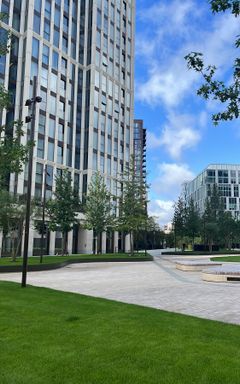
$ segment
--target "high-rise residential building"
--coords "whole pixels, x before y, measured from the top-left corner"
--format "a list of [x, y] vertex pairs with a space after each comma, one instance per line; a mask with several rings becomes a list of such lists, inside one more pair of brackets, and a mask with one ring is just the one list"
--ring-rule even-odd
[[210, 195], [211, 191], [211, 187], [215, 184], [218, 188], [223, 200], [225, 210], [232, 212], [233, 216], [237, 218], [240, 216], [240, 165], [220, 164], [211, 164], [205, 169], [193, 180], [189, 182], [185, 183], [184, 187], [188, 198], [192, 198], [198, 207], [200, 212], [203, 213], [205, 206], [206, 198]]
[[[29, 112], [24, 102], [33, 96], [33, 78], [37, 77], [37, 95], [41, 96], [42, 102], [36, 105], [35, 132], [35, 141], [33, 165], [32, 197], [42, 198], [43, 192], [44, 166], [47, 168], [46, 190], [47, 198], [51, 198], [55, 185], [55, 176], [61, 169], [68, 169], [81, 198], [86, 191], [94, 171], [100, 171], [104, 178], [109, 189], [116, 199], [121, 190], [118, 186], [118, 178], [128, 164], [133, 150], [134, 45], [135, 11], [135, 0], [0, 0], [0, 11], [8, 15], [2, 23], [2, 33], [9, 29], [12, 34], [12, 44], [10, 53], [0, 59], [0, 80], [11, 91], [14, 101], [14, 108], [2, 117], [2, 124], [17, 119], [24, 121]], [[69, 252], [92, 252], [93, 236], [92, 231], [87, 231], [77, 227], [69, 234], [68, 243]], [[19, 176], [11, 175], [9, 185], [11, 191], [20, 194], [26, 193], [28, 175], [26, 171]], [[113, 234], [103, 234], [102, 249], [116, 250], [123, 245], [117, 232]], [[48, 236], [45, 253], [56, 254], [61, 242], [61, 233], [50, 232]], [[40, 241], [39, 236], [31, 225], [29, 248], [29, 254], [38, 253]], [[26, 133], [29, 126], [24, 123], [23, 128]], [[23, 142], [28, 140], [25, 134]]]
[[139, 120], [135, 119], [134, 122], [133, 146], [133, 150], [135, 166], [136, 173], [140, 176], [145, 180], [146, 176], [146, 130], [144, 126], [143, 120]]

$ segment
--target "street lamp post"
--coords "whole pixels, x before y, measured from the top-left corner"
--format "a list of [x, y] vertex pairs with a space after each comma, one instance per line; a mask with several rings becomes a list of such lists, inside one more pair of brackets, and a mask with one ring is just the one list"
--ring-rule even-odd
[[22, 287], [26, 287], [27, 270], [28, 260], [29, 233], [30, 226], [31, 206], [31, 202], [32, 180], [33, 156], [33, 149], [34, 136], [35, 124], [36, 104], [42, 101], [41, 97], [36, 95], [37, 89], [37, 79], [34, 75], [33, 82], [33, 98], [26, 101], [25, 106], [31, 108], [31, 115], [26, 117], [25, 123], [31, 122], [30, 135], [30, 140], [32, 144], [29, 154], [28, 165], [28, 180], [27, 185], [26, 208], [25, 226], [24, 241], [23, 258], [22, 277]]
[[45, 217], [46, 199], [46, 195], [47, 177], [48, 173], [47, 172], [47, 166], [45, 163], [44, 170], [44, 183], [43, 194], [42, 211], [42, 221], [41, 228], [41, 250], [40, 259], [40, 263], [42, 263], [43, 259], [44, 238], [45, 230]]

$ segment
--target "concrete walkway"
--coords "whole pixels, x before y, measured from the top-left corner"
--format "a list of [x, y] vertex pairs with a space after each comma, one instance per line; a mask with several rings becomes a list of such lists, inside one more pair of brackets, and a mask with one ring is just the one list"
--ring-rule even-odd
[[[171, 262], [171, 257], [167, 256], [161, 256], [159, 252], [153, 251], [155, 262], [119, 263], [104, 263], [82, 264], [74, 264], [58, 270], [43, 272], [32, 272], [28, 273], [28, 284], [36, 286], [47, 287], [59, 290], [73, 292], [99, 297], [161, 309], [230, 323], [240, 324], [240, 304], [239, 300], [240, 288], [240, 283], [210, 283], [201, 281], [201, 273], [197, 272], [185, 272], [176, 270], [175, 264]], [[22, 276], [18, 273], [0, 274], [0, 279], [4, 280], [20, 282]]]

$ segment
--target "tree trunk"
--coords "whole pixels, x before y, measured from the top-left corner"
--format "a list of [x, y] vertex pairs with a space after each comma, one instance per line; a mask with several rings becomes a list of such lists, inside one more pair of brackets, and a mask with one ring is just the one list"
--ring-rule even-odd
[[132, 256], [134, 253], [133, 237], [133, 233], [131, 230], [130, 233], [130, 252]]
[[64, 231], [66, 232], [62, 232], [62, 256], [67, 255], [67, 246], [68, 232]]
[[136, 231], [136, 242], [137, 254], [139, 251], [139, 240], [138, 231]]
[[101, 233], [98, 233], [97, 236], [97, 254], [100, 254], [101, 252]]
[[210, 241], [209, 239], [209, 252], [212, 253], [213, 242], [212, 238]]
[[16, 261], [15, 248], [15, 239], [13, 234], [12, 233], [11, 240], [11, 250], [12, 258], [12, 262], [15, 262]]

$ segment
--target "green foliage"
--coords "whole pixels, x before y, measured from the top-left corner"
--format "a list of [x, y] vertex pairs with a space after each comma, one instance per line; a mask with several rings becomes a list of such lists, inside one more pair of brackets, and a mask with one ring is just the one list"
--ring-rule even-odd
[[[10, 173], [16, 173], [18, 174], [22, 172], [25, 161], [26, 162], [30, 148], [33, 143], [29, 143], [26, 145], [21, 144], [21, 139], [24, 134], [22, 127], [22, 123], [19, 121], [14, 121], [6, 126], [1, 126], [0, 129], [0, 189], [5, 188], [6, 186], [6, 179]], [[11, 34], [3, 29], [1, 27], [1, 22], [6, 21], [7, 15], [0, 13], [0, 57], [6, 55], [9, 51], [11, 39]], [[0, 113], [12, 107], [11, 102], [11, 94], [0, 84]]]
[[88, 191], [84, 208], [85, 218], [84, 222], [85, 228], [89, 229], [94, 231], [97, 237], [97, 243], [96, 250], [100, 251], [99, 248], [99, 235], [104, 232], [110, 229], [114, 226], [115, 222], [115, 214], [113, 213], [114, 209], [112, 202], [112, 197], [108, 191], [103, 178], [100, 173], [96, 173], [92, 178], [88, 188]]
[[20, 250], [19, 249], [23, 232], [24, 222], [25, 218], [26, 210], [25, 204], [19, 198], [19, 196], [12, 195], [6, 190], [0, 188], [0, 231], [2, 231], [5, 240], [8, 235], [11, 240], [11, 248], [12, 256], [13, 260], [15, 260]]
[[232, 248], [232, 244], [236, 238], [236, 242], [238, 242], [239, 238], [239, 225], [240, 223], [234, 219], [231, 213], [232, 212], [224, 212], [222, 215], [221, 219], [219, 222], [219, 236], [222, 241], [224, 241], [225, 248], [231, 249]]
[[142, 229], [145, 229], [147, 225], [147, 191], [148, 187], [142, 177], [136, 174], [135, 169], [134, 159], [132, 156], [128, 170], [124, 173], [122, 182], [123, 184], [123, 191], [122, 196], [119, 203], [119, 222], [118, 226], [120, 230], [124, 231], [130, 234], [130, 239], [131, 253], [133, 253], [133, 233], [138, 232]]
[[213, 13], [225, 12], [226, 10], [230, 10], [232, 14], [237, 17], [240, 13], [240, 4], [239, 0], [211, 0], [209, 1]]
[[[215, 80], [216, 67], [212, 65], [205, 66], [203, 56], [203, 54], [199, 52], [192, 52], [184, 57], [187, 62], [188, 68], [194, 70], [202, 75], [204, 82], [196, 93], [206, 99], [213, 98], [211, 99], [219, 101], [226, 106], [224, 111], [212, 115], [212, 118], [215, 125], [224, 120], [226, 121], [236, 119], [239, 117], [240, 109], [240, 58], [236, 58], [233, 64], [233, 69], [232, 82], [227, 84], [223, 81]], [[240, 13], [240, 2], [235, 0], [212, 0], [210, 1], [211, 8], [213, 13], [224, 12], [228, 10], [236, 17], [238, 17]], [[236, 49], [240, 47], [240, 38], [239, 36], [237, 36], [235, 42]]]
[[185, 229], [187, 234], [191, 237], [192, 241], [193, 245], [194, 243], [195, 237], [199, 235], [200, 231], [201, 224], [200, 219], [200, 215], [198, 210], [192, 198], [188, 201], [188, 203], [186, 209]]
[[[7, 176], [11, 173], [16, 173], [18, 174], [22, 172], [25, 163], [28, 157], [30, 146], [31, 148], [32, 143], [28, 142], [28, 144], [26, 145], [21, 144], [21, 138], [24, 134], [22, 128], [22, 123], [18, 122], [12, 122], [11, 128], [4, 126], [0, 127], [0, 188], [4, 188], [6, 182]], [[14, 135], [10, 134], [10, 132], [14, 129]], [[1, 99], [1, 93], [0, 95], [0, 101]]]
[[78, 214], [81, 206], [80, 202], [79, 197], [76, 193], [72, 185], [72, 180], [70, 175], [67, 171], [63, 171], [62, 173], [56, 176], [56, 188], [54, 194], [54, 198], [48, 201], [46, 205], [47, 212], [49, 216], [49, 229], [52, 231], [61, 231], [63, 235], [62, 242], [62, 250], [63, 254], [67, 252], [67, 236], [68, 232], [72, 229], [74, 225], [79, 223]]
[[180, 237], [182, 239], [186, 232], [186, 226], [185, 228], [186, 220], [186, 202], [182, 196], [181, 195], [178, 199], [178, 200], [174, 205], [174, 211], [173, 224], [175, 235]]

